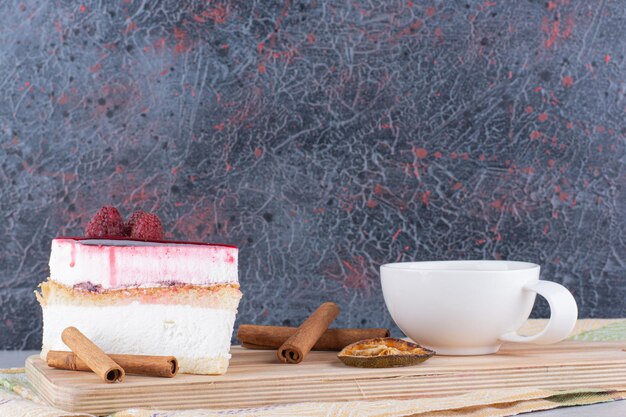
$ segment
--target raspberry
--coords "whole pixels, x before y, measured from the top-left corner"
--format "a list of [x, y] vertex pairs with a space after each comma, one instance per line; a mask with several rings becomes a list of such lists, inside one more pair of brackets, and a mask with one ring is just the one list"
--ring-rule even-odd
[[142, 210], [138, 210], [134, 212], [133, 212], [126, 223], [125, 224], [125, 236], [130, 236], [135, 223], [139, 217], [141, 217], [147, 213]]
[[142, 215], [138, 215], [134, 221], [130, 236], [131, 238], [143, 240], [163, 240], [163, 232], [162, 223], [157, 215], [150, 213], [143, 213]]
[[108, 237], [122, 237], [124, 234], [124, 224], [122, 216], [116, 208], [111, 206], [104, 206], [98, 210], [98, 212], [92, 217], [85, 230], [85, 236], [89, 238]]

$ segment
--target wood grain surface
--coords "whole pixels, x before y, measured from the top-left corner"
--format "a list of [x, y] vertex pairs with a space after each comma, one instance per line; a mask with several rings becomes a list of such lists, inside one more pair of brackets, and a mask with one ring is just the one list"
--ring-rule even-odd
[[221, 376], [179, 375], [172, 379], [156, 378], [128, 375], [122, 384], [105, 384], [95, 374], [62, 370], [50, 368], [35, 355], [27, 359], [26, 372], [29, 379], [41, 396], [50, 404], [66, 410], [101, 414], [131, 407], [157, 407], [163, 409], [213, 408], [217, 409], [247, 407], [313, 401], [371, 400], [393, 398], [397, 399], [458, 394], [478, 390], [517, 387], [564, 389], [581, 388], [605, 388], [626, 387], [626, 342], [607, 343], [566, 341], [555, 345], [539, 346], [505, 344], [498, 354], [482, 356], [458, 357], [436, 356], [420, 365], [402, 368], [366, 369], [347, 367], [338, 360], [335, 352], [311, 352], [300, 365], [284, 365], [279, 362], [274, 351], [247, 350], [235, 345], [231, 351], [233, 356], [227, 374]]

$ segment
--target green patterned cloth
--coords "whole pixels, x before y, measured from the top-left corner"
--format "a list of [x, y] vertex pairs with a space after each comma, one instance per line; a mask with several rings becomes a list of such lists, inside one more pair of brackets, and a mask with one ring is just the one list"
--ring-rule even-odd
[[613, 342], [626, 340], [626, 320], [617, 320], [619, 321], [612, 322], [601, 328], [585, 331], [582, 332], [571, 337], [572, 340], [587, 341], [598, 341], [607, 342], [611, 341]]
[[[613, 390], [581, 389], [558, 392], [532, 387], [521, 389], [506, 389], [495, 392], [478, 391], [458, 396], [442, 398], [429, 398], [402, 400], [360, 401], [337, 403], [304, 403], [244, 410], [198, 410], [178, 411], [133, 409], [116, 412], [109, 417], [217, 417], [221, 416], [242, 417], [318, 417], [343, 417], [358, 415], [364, 417], [390, 417], [403, 416], [424, 417], [428, 416], [445, 417], [462, 416], [487, 417], [510, 416], [526, 412], [570, 406], [583, 405], [626, 399], [626, 387], [617, 387]], [[23, 368], [0, 370], [0, 416], [14, 417], [37, 417], [86, 416], [86, 414], [71, 413], [48, 406], [38, 396], [26, 379]], [[570, 339], [585, 341], [626, 341], [626, 319], [585, 319], [579, 321]], [[534, 333], [545, 325], [546, 320], [531, 320], [522, 328], [521, 333]]]

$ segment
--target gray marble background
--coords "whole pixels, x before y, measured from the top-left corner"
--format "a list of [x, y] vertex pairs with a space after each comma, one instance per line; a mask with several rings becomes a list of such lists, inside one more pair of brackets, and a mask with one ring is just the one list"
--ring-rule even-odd
[[[8, 0], [0, 4], [0, 349], [37, 349], [41, 336], [41, 316], [32, 290], [46, 278], [50, 240], [57, 235], [80, 235], [91, 215], [104, 204], [117, 205], [125, 215], [139, 208], [160, 214], [169, 238], [230, 243], [240, 246], [240, 281], [244, 292], [238, 322], [296, 325], [321, 302], [334, 299], [342, 308], [338, 326], [393, 326], [383, 304], [378, 277], [378, 265], [391, 261], [450, 259], [515, 259], [542, 263], [544, 278], [565, 284], [576, 296], [582, 317], [626, 316], [626, 244], [625, 93], [626, 11], [621, 1], [456, 1], [230, 1], [68, 1]], [[547, 304], [540, 303], [533, 314], [547, 316]]]

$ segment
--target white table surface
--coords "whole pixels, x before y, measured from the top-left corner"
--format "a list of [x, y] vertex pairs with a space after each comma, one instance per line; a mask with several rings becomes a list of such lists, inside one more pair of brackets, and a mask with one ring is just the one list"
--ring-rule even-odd
[[[530, 417], [621, 417], [626, 417], [626, 400], [607, 403], [597, 404], [585, 406], [567, 407], [545, 411], [527, 413], [523, 414]], [[40, 351], [0, 351], [0, 368], [23, 367], [26, 358], [31, 355], [38, 354]]]

